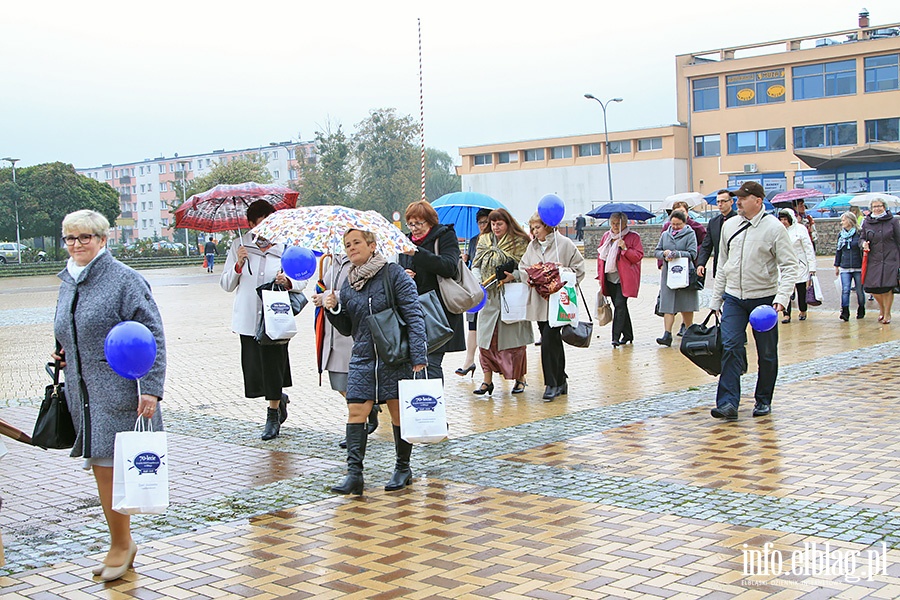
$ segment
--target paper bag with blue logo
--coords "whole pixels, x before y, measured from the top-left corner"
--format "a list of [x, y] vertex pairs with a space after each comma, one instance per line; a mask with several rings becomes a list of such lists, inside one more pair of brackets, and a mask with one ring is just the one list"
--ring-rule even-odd
[[424, 377], [419, 379], [405, 380], [399, 381], [399, 393], [401, 437], [409, 443], [434, 443], [442, 441], [448, 437], [448, 431], [442, 379], [429, 379]]
[[262, 290], [261, 294], [264, 314], [265, 334], [272, 340], [287, 340], [295, 336], [297, 332], [297, 327], [291, 307], [289, 292], [285, 291]]
[[[139, 418], [134, 431], [117, 433], [115, 438], [113, 476], [113, 489], [112, 508], [121, 514], [161, 514], [167, 509], [169, 502], [167, 437], [165, 432], [154, 432], [148, 420]], [[145, 429], [145, 422], [150, 426]]]
[[578, 309], [577, 280], [574, 271], [567, 269], [560, 269], [560, 277], [563, 282], [563, 287], [548, 298], [548, 321], [550, 327], [560, 327], [566, 325], [576, 326], [578, 322]]
[[689, 283], [689, 279], [690, 267], [689, 258], [685, 257], [679, 257], [665, 263], [667, 271], [666, 278], [666, 284], [669, 289], [682, 289], [688, 287]]

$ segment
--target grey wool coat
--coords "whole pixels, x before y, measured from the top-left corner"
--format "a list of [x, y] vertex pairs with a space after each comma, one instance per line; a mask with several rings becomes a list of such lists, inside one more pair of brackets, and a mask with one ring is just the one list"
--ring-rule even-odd
[[699, 310], [699, 294], [697, 290], [689, 288], [685, 288], [673, 290], [667, 286], [667, 263], [664, 259], [664, 250], [676, 251], [676, 257], [687, 257], [693, 266], [697, 258], [697, 239], [693, 230], [686, 225], [673, 240], [669, 229], [662, 233], [655, 251], [656, 258], [663, 261], [663, 267], [661, 271], [660, 296], [660, 312], [667, 314], [675, 314], [681, 312], [691, 312]]
[[[399, 397], [398, 382], [402, 379], [412, 379], [412, 365], [426, 364], [426, 344], [424, 315], [414, 282], [399, 264], [388, 263], [358, 291], [345, 282], [340, 291], [340, 310], [336, 315], [326, 310], [327, 317], [340, 333], [352, 336], [354, 342], [349, 366], [347, 400], [376, 400], [380, 403]], [[366, 322], [366, 317], [389, 307], [388, 299], [385, 292], [385, 279], [392, 290], [399, 315], [406, 323], [411, 357], [411, 361], [394, 367], [385, 364], [377, 359], [372, 334]]]
[[[113, 327], [123, 321], [137, 321], [148, 327], [156, 340], [157, 350], [156, 361], [147, 375], [141, 379], [141, 392], [162, 398], [166, 371], [166, 354], [162, 320], [147, 281], [133, 269], [116, 260], [108, 251], [104, 251], [91, 262], [75, 282], [66, 268], [57, 275], [61, 280], [54, 326], [55, 337], [65, 351], [66, 397], [77, 435], [71, 457], [113, 458], [115, 433], [133, 430], [136, 422], [138, 399], [136, 381], [124, 378], [114, 372], [106, 361], [104, 347], [106, 336]], [[152, 418], [154, 431], [163, 431], [161, 407]], [[80, 384], [82, 380], [87, 391], [89, 403], [88, 411], [83, 410], [84, 401]], [[76, 353], [80, 359], [81, 368], [79, 371]]]

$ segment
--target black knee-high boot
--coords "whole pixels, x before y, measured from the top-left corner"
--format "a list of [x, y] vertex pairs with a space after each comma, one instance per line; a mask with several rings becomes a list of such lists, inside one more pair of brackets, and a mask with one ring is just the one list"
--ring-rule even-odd
[[412, 483], [412, 472], [410, 466], [410, 460], [412, 449], [412, 444], [402, 439], [400, 427], [395, 425], [393, 427], [396, 456], [395, 470], [390, 480], [385, 486], [385, 491], [397, 491]]
[[341, 485], [330, 488], [333, 493], [342, 494], [352, 494], [359, 495], [363, 493], [364, 486], [363, 473], [363, 462], [366, 454], [367, 436], [367, 423], [348, 423], [346, 425], [347, 457], [348, 473]]

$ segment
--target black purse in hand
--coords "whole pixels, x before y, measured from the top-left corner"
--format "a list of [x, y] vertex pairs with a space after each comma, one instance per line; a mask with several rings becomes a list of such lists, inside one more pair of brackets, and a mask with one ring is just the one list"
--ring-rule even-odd
[[68, 449], [73, 447], [76, 437], [76, 433], [67, 404], [65, 394], [65, 383], [59, 383], [60, 361], [53, 363], [48, 363], [46, 369], [53, 379], [53, 384], [46, 386], [44, 399], [41, 405], [32, 436], [32, 445], [46, 449]]

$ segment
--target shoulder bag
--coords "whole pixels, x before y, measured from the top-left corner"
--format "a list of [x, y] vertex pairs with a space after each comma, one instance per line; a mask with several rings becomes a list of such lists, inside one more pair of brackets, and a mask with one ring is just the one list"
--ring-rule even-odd
[[[715, 311], [710, 311], [705, 320], [700, 324], [693, 324], [685, 330], [680, 345], [680, 352], [692, 362], [710, 375], [717, 376], [721, 373], [722, 351], [722, 342], [719, 318]], [[715, 324], [708, 325], [711, 317], [715, 317]]]
[[[45, 395], [40, 408], [32, 436], [32, 445], [46, 449], [68, 449], [73, 447], [76, 438], [76, 434], [65, 396], [65, 383], [59, 382], [60, 360], [53, 363], [48, 363], [46, 369], [53, 379], [53, 383], [45, 387]], [[59, 343], [57, 344], [57, 353], [60, 349]]]
[[578, 289], [581, 295], [583, 305], [585, 306], [587, 315], [589, 320], [586, 322], [582, 320], [578, 321], [577, 325], [568, 324], [563, 326], [560, 331], [560, 335], [563, 341], [575, 347], [587, 348], [590, 344], [592, 335], [593, 324], [589, 309], [587, 309], [586, 302], [583, 292], [578, 284]]
[[445, 313], [436, 292], [432, 290], [418, 297], [423, 309], [425, 324], [427, 343], [427, 352], [432, 353], [437, 351], [448, 343], [452, 338], [455, 332], [450, 327]]
[[377, 358], [389, 366], [398, 366], [410, 360], [410, 354], [406, 322], [402, 319], [397, 310], [392, 287], [387, 280], [387, 274], [385, 273], [382, 280], [389, 306], [383, 310], [373, 314], [370, 295], [368, 302], [370, 314], [365, 319], [373, 338]]
[[[460, 256], [457, 267], [457, 276], [453, 278], [446, 278], [438, 275], [437, 280], [441, 298], [448, 311], [458, 315], [478, 305], [483, 297], [483, 293], [480, 282], [466, 265]], [[439, 240], [435, 240], [435, 254], [439, 254]]]
[[598, 325], [602, 327], [610, 323], [613, 318], [612, 309], [607, 297], [603, 295], [602, 291], [598, 291], [597, 298], [597, 311]]

